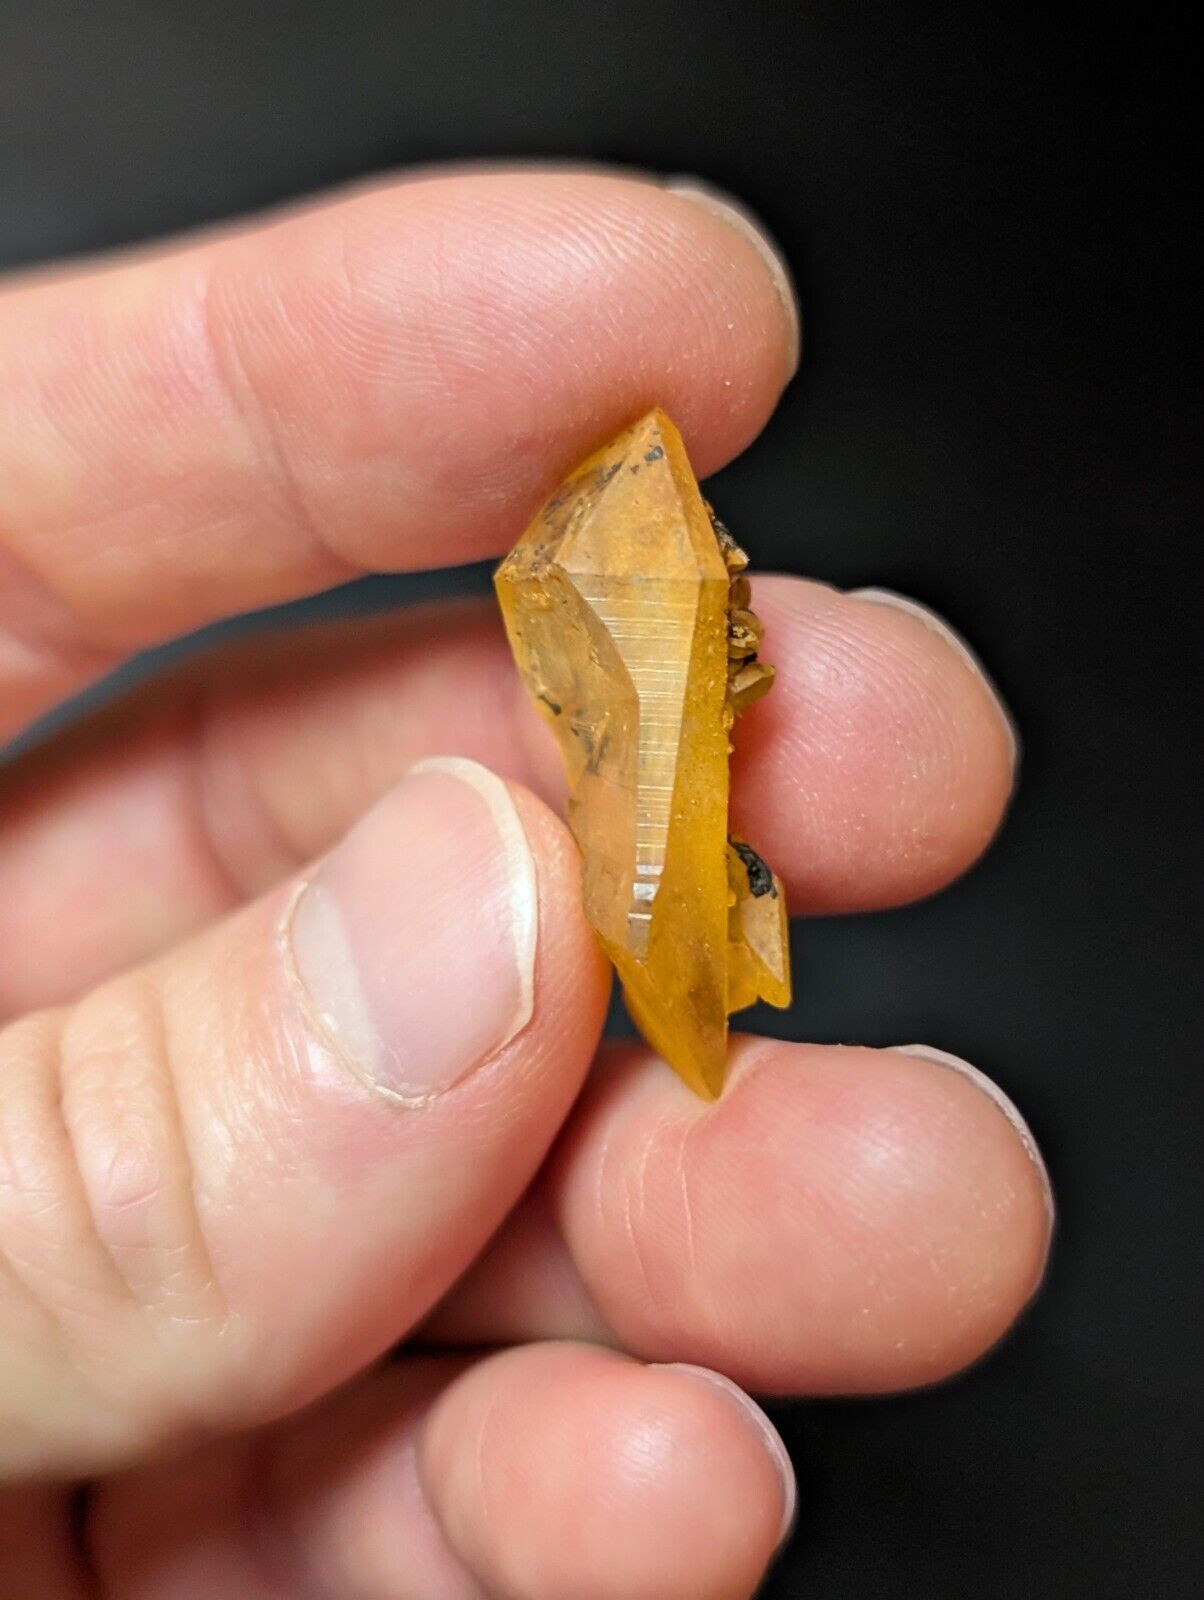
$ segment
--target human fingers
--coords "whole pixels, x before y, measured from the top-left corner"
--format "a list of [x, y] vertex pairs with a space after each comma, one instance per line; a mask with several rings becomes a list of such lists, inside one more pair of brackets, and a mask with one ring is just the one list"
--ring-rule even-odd
[[93, 1472], [194, 1435], [246, 1426], [289, 1410], [338, 1383], [403, 1335], [471, 1261], [535, 1172], [588, 1067], [608, 995], [602, 962], [581, 913], [578, 857], [564, 827], [538, 802], [468, 762], [418, 768], [361, 820], [320, 864], [154, 964], [110, 981], [68, 1009], [30, 1014], [0, 1034], [0, 1474]]
[[939, 1380], [977, 1358], [1004, 1334], [1033, 1294], [1043, 1274], [1052, 1225], [1051, 1189], [1035, 1143], [1011, 1102], [983, 1076], [945, 1053], [912, 1046], [901, 1052], [802, 1045], [747, 1038], [733, 1042], [732, 1076], [716, 1104], [699, 1102], [645, 1049], [609, 1044], [540, 1181], [427, 1327], [425, 1338], [467, 1343], [567, 1336], [605, 1338], [646, 1359], [681, 1359], [719, 1368], [753, 1390], [817, 1394], [886, 1392]]
[[789, 1521], [795, 1491], [789, 1461], [767, 1418], [734, 1386], [714, 1373], [674, 1367], [648, 1368], [608, 1351], [573, 1345], [539, 1345], [474, 1362], [415, 1359], [383, 1369], [265, 1438], [228, 1440], [178, 1463], [134, 1471], [100, 1488], [92, 1501], [88, 1541], [104, 1600], [210, 1600], [233, 1593], [243, 1600], [275, 1600], [280, 1593], [319, 1593], [330, 1600], [656, 1600], [688, 1594], [692, 1600], [738, 1600], [751, 1594]]
[[[323, 849], [415, 760], [435, 752], [467, 755], [535, 788], [559, 809], [564, 799], [559, 757], [520, 685], [492, 608], [476, 601], [420, 608], [402, 615], [243, 642], [124, 702], [0, 774], [0, 943], [8, 952], [0, 978], [0, 1012], [59, 1001], [122, 966], [141, 960], [280, 879]], [[1015, 748], [1006, 715], [975, 661], [935, 619], [797, 579], [759, 578], [753, 599], [768, 622], [766, 654], [778, 667], [776, 688], [737, 723], [733, 774], [735, 823], [781, 874], [796, 913], [858, 910], [906, 901], [938, 889], [968, 867], [994, 835], [1011, 789]]]
[[584, 453], [656, 402], [678, 421], [700, 472], [714, 471], [761, 429], [797, 359], [797, 324], [782, 270], [746, 226], [651, 182], [581, 171], [543, 170], [432, 176], [391, 183], [78, 276], [36, 278], [0, 296], [0, 738], [129, 651], [212, 618], [317, 590], [361, 570], [448, 565], [501, 551], [547, 488]]

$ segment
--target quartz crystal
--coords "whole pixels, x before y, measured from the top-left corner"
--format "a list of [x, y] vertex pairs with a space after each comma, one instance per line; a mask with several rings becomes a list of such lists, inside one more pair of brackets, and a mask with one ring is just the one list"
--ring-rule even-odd
[[496, 574], [495, 582], [514, 657], [534, 702], [557, 738], [571, 788], [567, 818], [582, 853], [585, 912], [620, 977], [628, 1010], [647, 1040], [695, 1091], [708, 1098], [718, 1095], [725, 1073], [728, 1014], [761, 998], [782, 1007], [790, 1000], [786, 907], [781, 883], [750, 845], [728, 833], [730, 731], [735, 714], [770, 688], [774, 671], [757, 658], [763, 628], [751, 607], [746, 557], [703, 499], [677, 429], [656, 409], [582, 463], [541, 509]]

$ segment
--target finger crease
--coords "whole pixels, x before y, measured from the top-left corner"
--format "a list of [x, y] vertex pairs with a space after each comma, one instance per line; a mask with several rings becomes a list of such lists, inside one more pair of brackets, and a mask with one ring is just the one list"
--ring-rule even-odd
[[251, 372], [234, 339], [221, 334], [222, 318], [216, 311], [213, 273], [205, 272], [198, 287], [199, 319], [211, 370], [231, 412], [245, 432], [255, 457], [269, 470], [282, 509], [290, 525], [331, 568], [331, 583], [361, 575], [361, 570], [336, 551], [323, 532], [309, 504], [275, 409], [261, 398]]
[[202, 1220], [202, 1208], [197, 1188], [195, 1156], [189, 1141], [187, 1127], [182, 1111], [176, 1067], [177, 1053], [159, 985], [149, 982], [146, 986], [148, 1004], [146, 1014], [151, 1034], [149, 1060], [161, 1064], [168, 1092], [164, 1097], [164, 1112], [168, 1135], [179, 1155], [188, 1197], [187, 1229], [204, 1294], [212, 1298], [216, 1320], [223, 1325], [230, 1320], [229, 1304], [217, 1274]]
[[[78, 615], [44, 575], [8, 544], [0, 543], [0, 589], [4, 614], [0, 621], [0, 658], [6, 662], [4, 678], [16, 691], [28, 679], [46, 679], [54, 693], [108, 671], [116, 659], [112, 651], [86, 641]], [[12, 730], [0, 713], [0, 738]]]
[[[273, 862], [276, 877], [285, 877], [304, 863], [302, 853], [290, 842], [224, 728], [228, 708], [217, 680], [198, 679], [192, 690], [189, 711], [193, 731], [187, 747], [192, 751], [190, 791], [194, 832], [226, 890], [232, 906], [240, 905], [264, 887], [264, 874], [254, 863]], [[238, 841], [249, 837], [255, 844], [249, 851], [239, 847]]]

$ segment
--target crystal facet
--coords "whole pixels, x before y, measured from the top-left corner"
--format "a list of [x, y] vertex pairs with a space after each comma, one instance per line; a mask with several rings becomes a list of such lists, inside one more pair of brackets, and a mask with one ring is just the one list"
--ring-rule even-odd
[[735, 715], [772, 686], [773, 670], [757, 659], [763, 628], [751, 608], [746, 557], [703, 500], [677, 430], [663, 413], [655, 410], [584, 462], [542, 508], [496, 573], [495, 582], [512, 650], [529, 692], [558, 740], [572, 791], [567, 818], [583, 855], [585, 912], [621, 978], [628, 1011], [647, 1039], [699, 1094], [715, 1097], [724, 1081], [728, 1014], [761, 998], [782, 1007], [790, 1001], [786, 908], [781, 883], [749, 845], [728, 835], [729, 732]]

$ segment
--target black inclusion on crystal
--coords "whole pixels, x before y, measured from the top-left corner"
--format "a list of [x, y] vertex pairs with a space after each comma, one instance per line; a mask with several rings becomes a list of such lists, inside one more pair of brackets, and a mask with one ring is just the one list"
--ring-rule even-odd
[[754, 849], [745, 842], [732, 840], [732, 846], [745, 866], [748, 876], [750, 892], [755, 899], [767, 893], [776, 896], [772, 871]]

